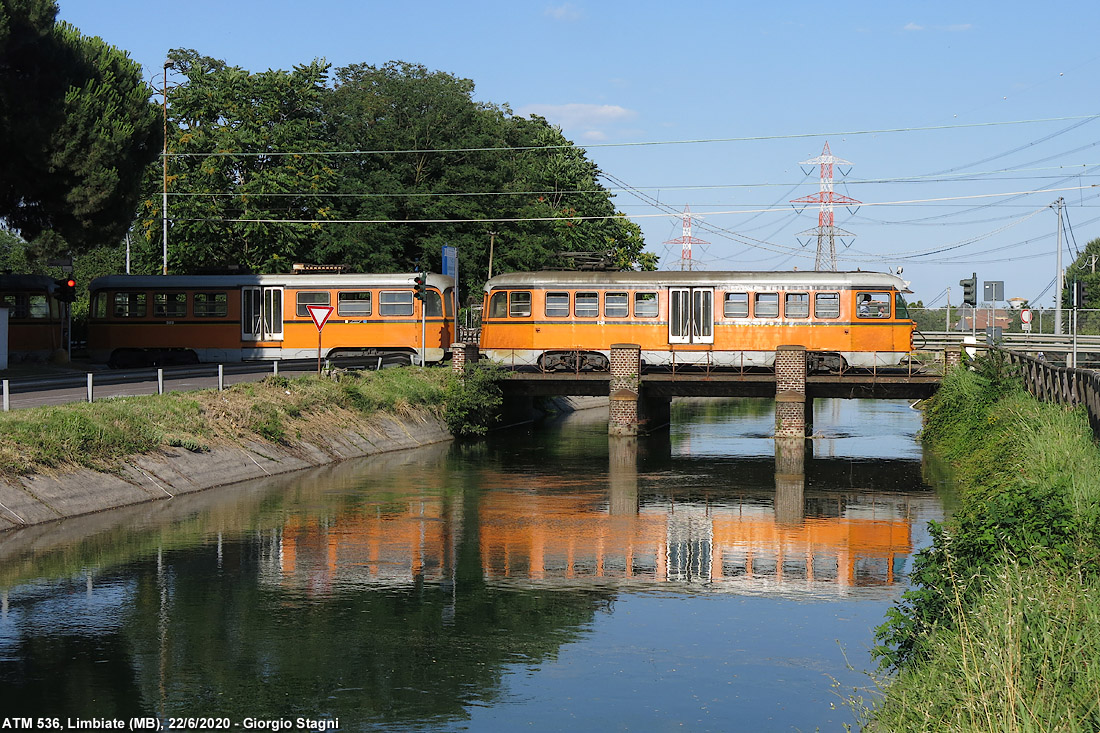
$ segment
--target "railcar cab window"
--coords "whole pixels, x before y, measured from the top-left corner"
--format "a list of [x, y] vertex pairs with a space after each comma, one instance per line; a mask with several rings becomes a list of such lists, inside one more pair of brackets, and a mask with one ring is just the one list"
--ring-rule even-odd
[[625, 318], [629, 316], [629, 307], [628, 294], [624, 292], [607, 292], [604, 297], [604, 316], [610, 318]]
[[509, 293], [509, 317], [531, 317], [531, 291], [513, 291]]
[[784, 305], [784, 316], [789, 319], [804, 319], [809, 317], [809, 293], [803, 293], [794, 292], [785, 294]]
[[907, 305], [903, 296], [899, 291], [895, 295], [895, 318], [908, 319], [910, 316], [907, 309]]
[[569, 315], [569, 292], [547, 292], [545, 298], [545, 315], [548, 317], [556, 317], [567, 318]]
[[443, 313], [443, 302], [440, 293], [430, 289], [425, 292], [424, 308], [426, 317], [442, 317]]
[[658, 315], [658, 300], [656, 292], [638, 292], [634, 294], [634, 316], [638, 318], [656, 318]]
[[379, 315], [384, 316], [412, 316], [414, 311], [414, 296], [412, 290], [401, 290], [399, 291], [381, 291], [379, 294]]
[[508, 292], [499, 291], [492, 294], [489, 305], [489, 318], [503, 318], [507, 316], [507, 302]]
[[372, 295], [371, 291], [340, 291], [338, 295], [337, 315], [356, 318], [366, 317], [372, 315]]
[[330, 304], [330, 293], [325, 291], [299, 291], [296, 295], [296, 316], [310, 318], [309, 305], [321, 305], [326, 306]]
[[142, 292], [116, 292], [114, 296], [113, 316], [117, 318], [142, 318], [146, 316], [147, 310], [147, 304], [146, 293]]
[[754, 301], [754, 317], [759, 318], [777, 318], [779, 315], [779, 298], [778, 293], [756, 293]]
[[223, 292], [196, 292], [193, 297], [194, 302], [193, 306], [194, 314], [196, 318], [226, 317], [228, 313], [228, 302], [227, 293]]
[[832, 319], [839, 318], [840, 314], [840, 296], [838, 292], [823, 292], [814, 294], [814, 317], [818, 319]]
[[574, 314], [578, 317], [588, 317], [595, 318], [599, 316], [599, 300], [597, 292], [577, 292], [575, 296]]
[[92, 318], [97, 319], [105, 319], [107, 312], [107, 299], [105, 293], [99, 292], [93, 296], [90, 308]]
[[884, 319], [890, 317], [890, 307], [891, 297], [890, 293], [882, 292], [858, 292], [856, 300], [857, 304], [857, 317], [862, 318]]
[[186, 317], [187, 305], [187, 300], [186, 293], [177, 293], [155, 292], [153, 295], [153, 313], [154, 317], [163, 318], [181, 318]]
[[749, 304], [748, 293], [742, 292], [728, 292], [725, 294], [723, 314], [725, 318], [747, 318], [749, 315]]

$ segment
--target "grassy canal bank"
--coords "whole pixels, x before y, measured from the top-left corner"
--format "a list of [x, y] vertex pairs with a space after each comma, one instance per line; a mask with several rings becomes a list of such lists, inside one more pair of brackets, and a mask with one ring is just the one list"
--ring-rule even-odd
[[460, 381], [445, 369], [404, 368], [295, 378], [269, 376], [260, 382], [236, 385], [227, 389], [124, 398], [0, 413], [0, 529], [43, 522], [253, 478], [484, 432], [495, 418], [500, 402], [494, 370], [476, 370]]
[[1023, 391], [1020, 378], [994, 355], [976, 362], [974, 371], [958, 369], [949, 374], [926, 410], [923, 440], [955, 466], [961, 501], [953, 518], [933, 529], [933, 544], [917, 556], [912, 577], [913, 586], [879, 629], [878, 657], [891, 675], [873, 709], [854, 701], [872, 731], [1100, 731], [1100, 453], [1083, 410], [1040, 403]]

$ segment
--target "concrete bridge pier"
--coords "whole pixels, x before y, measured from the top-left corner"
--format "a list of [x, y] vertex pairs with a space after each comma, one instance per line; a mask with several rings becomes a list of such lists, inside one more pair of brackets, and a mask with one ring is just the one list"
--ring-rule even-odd
[[615, 516], [637, 516], [639, 509], [638, 480], [638, 438], [631, 436], [609, 436], [608, 476], [609, 480], [609, 513]]
[[643, 393], [641, 386], [640, 346], [636, 344], [611, 344], [609, 393], [610, 403], [608, 432], [612, 436], [635, 436], [649, 432], [668, 424], [670, 417], [671, 397]]
[[805, 347], [797, 345], [781, 345], [776, 348], [775, 363], [776, 395], [775, 439], [794, 438], [803, 439], [812, 434], [813, 428], [813, 399], [807, 397], [807, 368]]
[[807, 458], [812, 458], [812, 442], [799, 438], [775, 438], [775, 489], [774, 510], [777, 523], [784, 525], [802, 525], [804, 518], [805, 463]]

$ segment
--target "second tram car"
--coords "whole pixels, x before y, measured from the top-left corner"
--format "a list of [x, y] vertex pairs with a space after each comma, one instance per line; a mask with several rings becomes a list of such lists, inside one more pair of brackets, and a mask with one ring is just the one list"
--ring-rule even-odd
[[814, 370], [897, 365], [912, 349], [913, 324], [901, 293], [909, 292], [906, 282], [891, 274], [867, 272], [740, 272], [700, 271], [668, 272], [549, 272], [507, 273], [486, 281], [480, 346], [483, 354], [493, 361], [548, 370], [607, 370], [612, 343], [639, 343], [643, 365], [704, 365], [710, 367], [772, 367], [777, 345], [805, 345]]
[[[88, 348], [91, 359], [118, 367], [309, 358], [317, 356], [318, 334], [308, 306], [331, 306], [333, 311], [323, 330], [322, 354], [325, 358], [374, 365], [411, 363], [422, 346], [428, 363], [443, 361], [453, 340], [452, 277], [428, 273], [424, 301], [414, 298], [414, 273], [401, 274], [339, 274], [144, 276], [116, 275], [97, 278], [90, 285]], [[422, 315], [426, 337], [422, 344]]]

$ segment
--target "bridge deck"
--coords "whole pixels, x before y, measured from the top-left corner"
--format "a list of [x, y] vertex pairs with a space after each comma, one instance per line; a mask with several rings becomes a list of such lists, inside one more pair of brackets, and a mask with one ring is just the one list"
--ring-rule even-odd
[[[904, 369], [893, 371], [880, 369], [875, 372], [853, 371], [840, 375], [809, 375], [806, 380], [807, 396], [813, 398], [925, 399], [939, 389], [940, 375], [911, 375]], [[769, 372], [748, 372], [684, 371], [675, 373], [643, 373], [640, 379], [643, 390], [654, 396], [776, 397], [776, 374]], [[611, 377], [609, 373], [559, 373], [515, 372], [502, 386], [505, 394], [519, 396], [608, 396]]]

